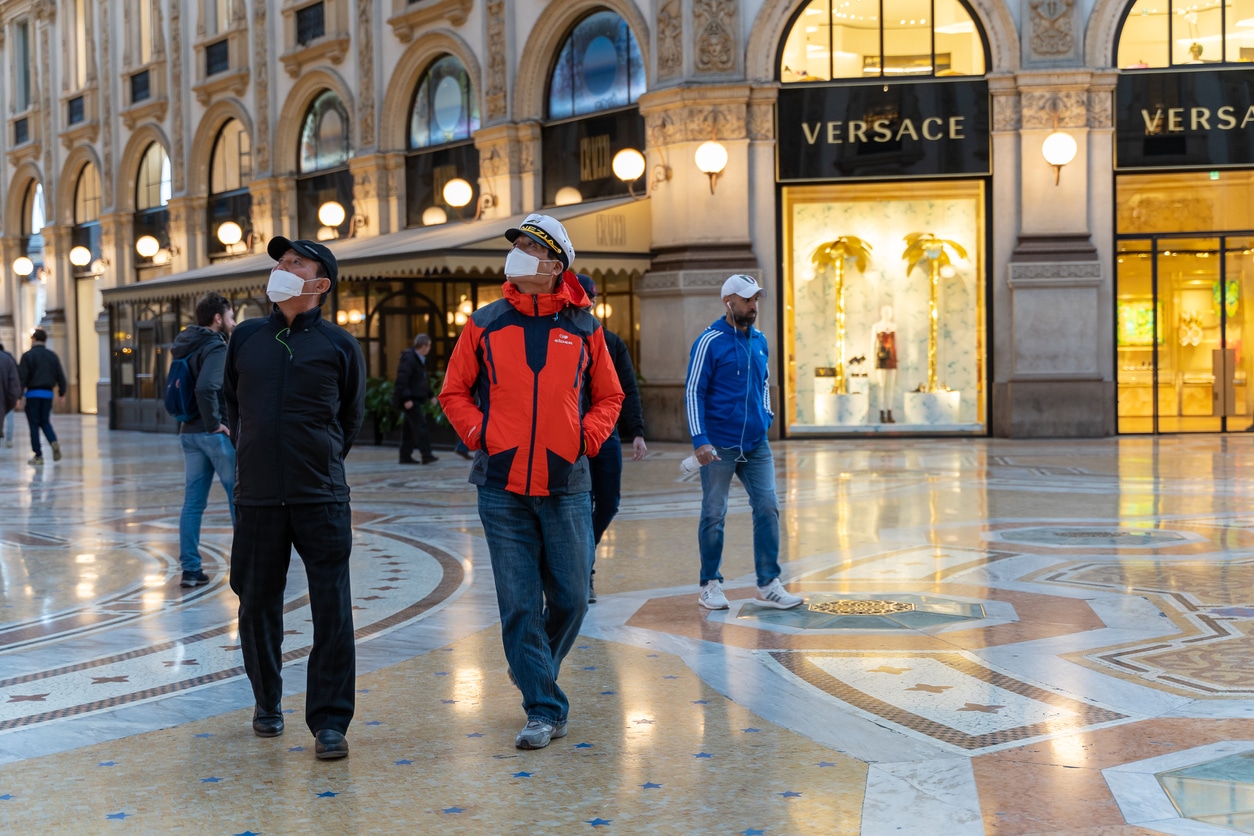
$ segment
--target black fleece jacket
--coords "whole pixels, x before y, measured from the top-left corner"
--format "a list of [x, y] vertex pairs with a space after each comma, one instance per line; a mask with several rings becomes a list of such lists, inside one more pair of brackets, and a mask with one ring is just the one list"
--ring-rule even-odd
[[67, 381], [58, 356], [44, 345], [37, 342], [30, 350], [23, 354], [19, 364], [19, 376], [22, 387], [27, 390], [56, 390], [60, 396], [64, 397], [67, 390]]
[[357, 340], [347, 331], [322, 319], [320, 307], [296, 316], [289, 330], [285, 317], [276, 307], [268, 317], [248, 320], [236, 327], [227, 349], [224, 379], [228, 425], [237, 449], [236, 505], [269, 506], [346, 502], [350, 499], [343, 462], [361, 425], [364, 412], [366, 374], [363, 354]]
[[645, 433], [641, 400], [637, 384], [634, 368], [629, 351], [623, 340], [602, 326], [607, 348], [611, 355], [624, 396], [618, 423], [622, 437], [632, 441], [637, 437], [644, 437]]

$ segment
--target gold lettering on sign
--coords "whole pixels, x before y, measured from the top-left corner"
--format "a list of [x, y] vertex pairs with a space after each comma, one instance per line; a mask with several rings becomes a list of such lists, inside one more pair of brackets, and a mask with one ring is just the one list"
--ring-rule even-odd
[[1217, 114], [1220, 120], [1218, 126], [1222, 130], [1230, 130], [1236, 127], [1237, 123], [1234, 117], [1234, 109], [1231, 105], [1218, 108]]
[[627, 220], [624, 214], [603, 214], [596, 217], [596, 242], [598, 246], [611, 247], [625, 247], [627, 243]]
[[892, 133], [889, 127], [891, 121], [884, 119], [879, 119], [874, 122], [872, 127], [875, 134], [875, 142], [886, 142], [890, 141], [892, 137]]
[[896, 139], [900, 141], [903, 135], [908, 133], [912, 139], [919, 141], [919, 135], [911, 119], [904, 119], [901, 124], [896, 135]]
[[949, 135], [951, 139], [961, 139], [965, 138], [963, 131], [963, 124], [965, 117], [959, 116], [949, 118]]
[[827, 123], [827, 132], [828, 138], [827, 140], [829, 144], [842, 144], [841, 129], [843, 122], [839, 121], [835, 121]]
[[802, 123], [803, 130], [808, 144], [813, 145], [817, 140], [822, 127], [821, 123], [815, 124], [813, 133], [811, 133], [809, 123]]
[[1210, 130], [1210, 126], [1209, 122], [1210, 116], [1210, 112], [1208, 108], [1193, 107], [1190, 111], [1191, 129], [1197, 131], [1199, 127], [1206, 130]]
[[923, 120], [922, 127], [923, 137], [928, 140], [938, 140], [944, 137], [941, 133], [932, 134], [930, 127], [934, 123], [939, 129], [945, 122], [940, 118], [932, 117]]
[[848, 140], [851, 144], [856, 140], [863, 143], [867, 142], [866, 135], [866, 124], [864, 121], [850, 120], [848, 128]]
[[[1254, 106], [1249, 107], [1238, 125], [1235, 106], [1222, 106], [1214, 110], [1206, 107], [1189, 107], [1189, 130], [1196, 131], [1203, 130], [1212, 131], [1211, 117], [1216, 119], [1214, 129], [1226, 131], [1245, 127], [1254, 122]], [[1184, 116], [1185, 108], [1170, 108], [1165, 111], [1161, 108], [1152, 112], [1146, 108], [1141, 110], [1146, 135], [1151, 136], [1167, 133], [1179, 133], [1185, 131]]]
[[1247, 111], [1244, 118], [1241, 123], [1240, 127], [1245, 128], [1250, 122], [1254, 121], [1254, 106], [1251, 106]]
[[611, 159], [610, 154], [610, 135], [599, 135], [583, 138], [580, 143], [581, 181], [586, 182], [604, 179], [610, 176]]
[[894, 120], [887, 119], [836, 121], [812, 123], [802, 122], [801, 127], [807, 145], [815, 145], [822, 136], [828, 145], [864, 143], [879, 143], [900, 142], [904, 136], [917, 141], [965, 140], [964, 123], [965, 117], [961, 116], [945, 117], [927, 117], [917, 124], [910, 118], [902, 119], [894, 132], [893, 126]]
[[1183, 130], [1182, 125], [1183, 108], [1171, 108], [1167, 110], [1168, 127], [1168, 131], [1173, 132], [1178, 132]]

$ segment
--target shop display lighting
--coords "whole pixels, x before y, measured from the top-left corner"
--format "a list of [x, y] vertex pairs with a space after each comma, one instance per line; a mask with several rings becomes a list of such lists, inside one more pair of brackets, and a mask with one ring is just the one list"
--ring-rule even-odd
[[711, 194], [714, 195], [717, 178], [724, 170], [729, 158], [727, 148], [717, 140], [717, 126], [718, 120], [725, 117], [719, 110], [712, 110], [708, 117], [711, 123], [712, 139], [701, 144], [696, 150], [694, 158], [696, 165], [700, 171], [709, 177]]
[[92, 262], [92, 252], [86, 247], [79, 245], [72, 248], [69, 254], [69, 259], [72, 265], [76, 267], [86, 267]]
[[35, 266], [32, 260], [25, 256], [20, 256], [14, 260], [12, 267], [16, 275], [23, 278], [28, 277], [34, 272]]
[[1059, 117], [1063, 104], [1061, 98], [1055, 94], [1047, 104], [1047, 108], [1053, 117], [1053, 132], [1045, 138], [1042, 148], [1042, 153], [1047, 163], [1053, 167], [1055, 184], [1059, 185], [1061, 168], [1074, 160], [1078, 150], [1077, 142], [1071, 135], [1059, 129]]
[[136, 251], [139, 256], [150, 259], [155, 257], [161, 248], [158, 239], [148, 233], [136, 240], [135, 245]]
[[337, 201], [332, 200], [325, 202], [319, 207], [317, 215], [319, 221], [324, 227], [336, 228], [343, 224], [346, 217], [346, 209]]
[[618, 178], [629, 185], [629, 193], [635, 198], [634, 182], [642, 176], [647, 166], [646, 160], [641, 152], [633, 148], [624, 148], [616, 153], [612, 161], [612, 169]]
[[[441, 193], [446, 204], [455, 209], [461, 210], [470, 203], [474, 195], [474, 189], [468, 181], [460, 177], [454, 177], [446, 183]], [[479, 196], [474, 215], [471, 219], [462, 218], [459, 210], [459, 218], [464, 221], [479, 220], [485, 210], [495, 207], [499, 202], [491, 186], [496, 167], [492, 161], [499, 161], [498, 151], [494, 148], [488, 158], [484, 161], [488, 176], [482, 181], [488, 186], [488, 193]], [[427, 221], [427, 213], [424, 211], [423, 220], [424, 225], [433, 225]]]

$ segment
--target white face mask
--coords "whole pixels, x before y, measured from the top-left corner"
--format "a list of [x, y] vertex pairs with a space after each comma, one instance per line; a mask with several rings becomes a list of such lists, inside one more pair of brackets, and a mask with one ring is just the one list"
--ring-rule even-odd
[[275, 269], [271, 274], [267, 287], [267, 296], [272, 302], [279, 303], [301, 295], [321, 295], [317, 292], [307, 293], [302, 292], [307, 280], [288, 271]]
[[554, 259], [541, 260], [536, 257], [526, 253], [516, 248], [510, 250], [506, 258], [504, 271], [507, 278], [531, 277], [539, 274], [540, 263], [554, 263]]

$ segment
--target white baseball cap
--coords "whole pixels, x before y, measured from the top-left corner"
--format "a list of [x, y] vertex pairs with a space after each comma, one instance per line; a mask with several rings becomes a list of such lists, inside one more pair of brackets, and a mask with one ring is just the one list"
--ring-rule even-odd
[[722, 287], [721, 299], [732, 295], [736, 295], [746, 299], [750, 299], [765, 291], [754, 278], [743, 274], [738, 274], [728, 277]]
[[550, 216], [533, 212], [526, 217], [520, 227], [508, 229], [504, 236], [512, 243], [521, 235], [525, 235], [538, 243], [549, 248], [562, 261], [564, 268], [569, 269], [575, 258], [575, 253], [568, 234], [561, 222]]

